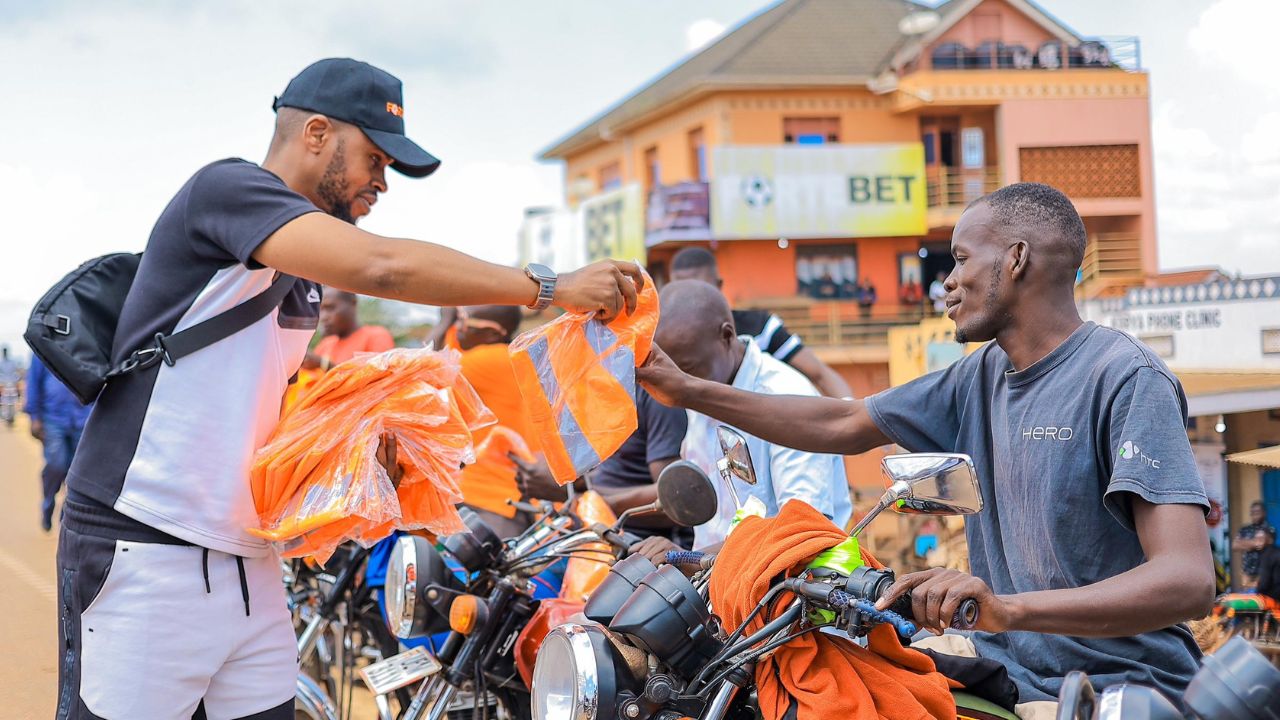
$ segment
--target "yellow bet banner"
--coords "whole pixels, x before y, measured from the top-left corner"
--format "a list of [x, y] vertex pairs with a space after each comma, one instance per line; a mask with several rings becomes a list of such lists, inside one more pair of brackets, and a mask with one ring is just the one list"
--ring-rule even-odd
[[645, 225], [643, 192], [639, 184], [630, 184], [583, 201], [579, 208], [582, 218], [582, 227], [587, 263], [609, 258], [624, 260], [643, 261], [645, 257]]
[[714, 177], [711, 183], [711, 224], [714, 237], [727, 239], [738, 238], [870, 237], [923, 235], [927, 232], [924, 151], [921, 143], [800, 146], [724, 146], [713, 148]]

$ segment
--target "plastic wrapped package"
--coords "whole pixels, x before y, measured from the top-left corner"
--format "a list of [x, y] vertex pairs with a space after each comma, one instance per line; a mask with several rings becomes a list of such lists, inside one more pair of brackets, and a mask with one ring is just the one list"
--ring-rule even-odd
[[[249, 531], [274, 543], [284, 557], [313, 556], [324, 561], [338, 544], [350, 539], [369, 546], [396, 529], [425, 529], [438, 535], [465, 531], [454, 505], [462, 499], [457, 482], [462, 466], [476, 461], [472, 434], [496, 421], [461, 374], [458, 352], [399, 349], [375, 355], [359, 356], [332, 369], [282, 419], [268, 443], [257, 453], [250, 475], [260, 526]], [[383, 433], [396, 437], [397, 459], [404, 471], [397, 488], [376, 457]]]
[[658, 293], [647, 275], [636, 310], [629, 315], [621, 314], [606, 324], [590, 314], [568, 313], [520, 336], [509, 346], [517, 381], [553, 476], [563, 485], [588, 472], [614, 453], [636, 428], [635, 367], [648, 358], [659, 317]]

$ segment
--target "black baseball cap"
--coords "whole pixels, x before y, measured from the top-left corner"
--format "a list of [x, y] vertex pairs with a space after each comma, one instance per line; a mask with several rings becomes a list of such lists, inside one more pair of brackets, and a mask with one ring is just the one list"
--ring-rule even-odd
[[406, 176], [417, 178], [426, 177], [438, 168], [441, 161], [405, 136], [402, 84], [398, 78], [367, 63], [347, 58], [328, 58], [313, 63], [291, 80], [283, 93], [274, 99], [273, 110], [288, 107], [318, 113], [359, 127], [373, 143], [394, 160], [391, 167]]

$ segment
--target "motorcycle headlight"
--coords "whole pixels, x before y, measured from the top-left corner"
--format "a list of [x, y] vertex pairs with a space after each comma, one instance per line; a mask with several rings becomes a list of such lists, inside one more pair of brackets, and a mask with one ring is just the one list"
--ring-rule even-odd
[[619, 669], [613, 648], [601, 628], [589, 625], [567, 624], [556, 628], [547, 635], [539, 650], [531, 689], [534, 720], [608, 720], [615, 716], [614, 705], [618, 690]]
[[429, 541], [418, 536], [406, 535], [399, 538], [393, 548], [389, 560], [386, 579], [386, 605], [388, 624], [393, 634], [402, 638], [412, 638], [449, 631], [448, 617], [426, 600], [427, 587], [433, 585], [462, 591], [465, 587], [446, 566], [443, 558]]

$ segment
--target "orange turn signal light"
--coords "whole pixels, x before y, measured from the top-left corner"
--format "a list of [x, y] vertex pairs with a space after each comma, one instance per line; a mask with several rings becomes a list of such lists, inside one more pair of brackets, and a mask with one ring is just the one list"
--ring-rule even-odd
[[449, 614], [449, 623], [452, 630], [466, 636], [474, 631], [478, 625], [484, 621], [488, 610], [481, 598], [474, 595], [464, 594], [456, 597], [451, 604]]

